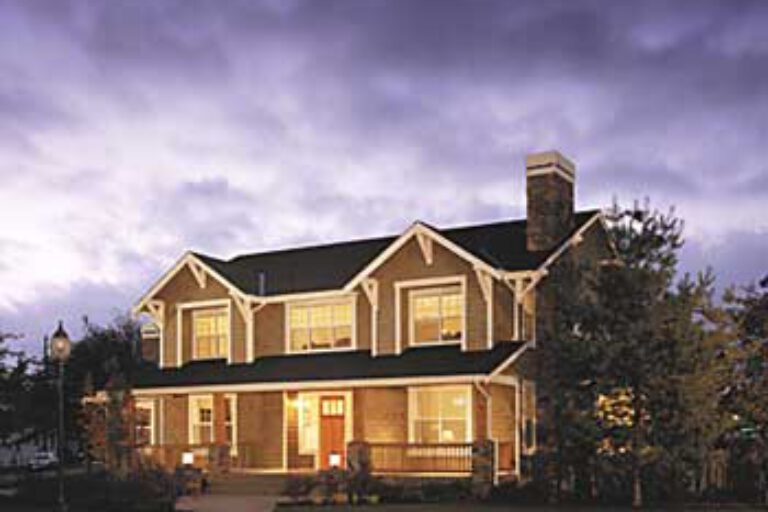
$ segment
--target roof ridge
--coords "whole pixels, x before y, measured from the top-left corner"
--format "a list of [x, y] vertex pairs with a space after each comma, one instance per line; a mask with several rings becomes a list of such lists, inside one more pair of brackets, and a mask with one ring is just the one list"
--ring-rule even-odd
[[[189, 251], [198, 256], [202, 256], [223, 263], [233, 262], [251, 257], [281, 255], [288, 253], [331, 248], [341, 246], [347, 246], [353, 244], [363, 244], [397, 239], [402, 233], [344, 240], [327, 243], [312, 244], [255, 252], [242, 253], [227, 259], [223, 259], [194, 251]], [[438, 227], [421, 220], [416, 221], [442, 234], [474, 229], [516, 224], [523, 224], [527, 222], [526, 218], [512, 219], [484, 222], [446, 227]], [[600, 210], [596, 208], [576, 211], [575, 215], [597, 214]]]

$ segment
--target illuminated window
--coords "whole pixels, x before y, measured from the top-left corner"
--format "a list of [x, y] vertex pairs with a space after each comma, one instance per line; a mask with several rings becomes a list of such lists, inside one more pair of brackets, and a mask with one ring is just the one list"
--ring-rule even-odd
[[409, 437], [411, 442], [418, 443], [463, 443], [471, 441], [471, 401], [470, 388], [466, 386], [453, 386], [449, 387], [435, 387], [413, 388], [409, 390]]
[[229, 316], [227, 308], [198, 310], [193, 312], [193, 359], [201, 359], [227, 358], [229, 345]]
[[225, 403], [224, 413], [225, 417], [224, 423], [226, 439], [231, 448], [231, 453], [236, 454], [237, 452], [237, 397], [233, 393], [232, 395], [225, 395], [224, 401]]
[[145, 446], [155, 444], [154, 435], [154, 403], [150, 401], [137, 401], [135, 407], [135, 438], [136, 446]]
[[411, 335], [412, 344], [426, 344], [460, 342], [463, 338], [464, 310], [464, 300], [460, 286], [443, 287], [410, 291]]
[[299, 439], [299, 453], [303, 455], [313, 455], [317, 452], [319, 444], [318, 436], [319, 430], [318, 417], [319, 419], [319, 396], [310, 394], [300, 394], [296, 404], [298, 411]]
[[323, 350], [344, 349], [352, 347], [352, 320], [353, 312], [352, 303], [349, 301], [333, 304], [299, 305], [289, 305], [289, 343], [291, 352], [301, 352], [317, 350]]
[[213, 442], [213, 399], [211, 395], [205, 396], [191, 396], [189, 400], [190, 428], [190, 444], [196, 445], [199, 444], [209, 444]]

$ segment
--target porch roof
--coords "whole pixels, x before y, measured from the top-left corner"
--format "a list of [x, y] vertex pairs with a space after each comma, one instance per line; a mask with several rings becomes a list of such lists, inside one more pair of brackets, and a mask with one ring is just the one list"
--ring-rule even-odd
[[173, 387], [203, 385], [313, 382], [418, 377], [434, 377], [480, 375], [489, 375], [513, 355], [523, 349], [523, 341], [498, 342], [492, 350], [472, 351], [462, 351], [459, 346], [443, 346], [411, 348], [399, 355], [381, 355], [374, 358], [369, 351], [330, 352], [317, 354], [268, 356], [259, 358], [251, 363], [227, 364], [225, 359], [189, 362], [181, 367], [160, 369], [153, 365], [146, 365], [140, 368], [135, 376], [134, 388]]

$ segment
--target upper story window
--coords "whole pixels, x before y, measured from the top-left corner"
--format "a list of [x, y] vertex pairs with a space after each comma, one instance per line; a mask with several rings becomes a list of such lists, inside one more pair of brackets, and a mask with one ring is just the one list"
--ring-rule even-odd
[[348, 349], [353, 347], [353, 305], [351, 300], [343, 301], [345, 302], [289, 305], [288, 326], [288, 338], [289, 352], [299, 352]]
[[229, 313], [227, 308], [212, 308], [210, 309], [197, 310], [193, 312], [192, 324], [193, 336], [193, 359], [204, 359], [227, 358], [229, 349]]
[[464, 337], [464, 300], [461, 285], [413, 290], [410, 293], [411, 342], [415, 345], [423, 345], [443, 343], [459, 343]]

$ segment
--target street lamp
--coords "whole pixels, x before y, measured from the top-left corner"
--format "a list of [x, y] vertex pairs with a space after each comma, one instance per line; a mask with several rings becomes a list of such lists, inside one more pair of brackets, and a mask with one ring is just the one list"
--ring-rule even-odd
[[63, 323], [60, 320], [58, 327], [54, 333], [50, 342], [51, 354], [54, 361], [58, 362], [58, 434], [57, 441], [58, 463], [57, 467], [58, 485], [58, 503], [60, 512], [65, 512], [67, 508], [64, 496], [63, 471], [65, 438], [64, 433], [64, 391], [63, 387], [64, 377], [64, 365], [70, 354], [71, 350], [71, 342], [66, 332], [63, 327]]

